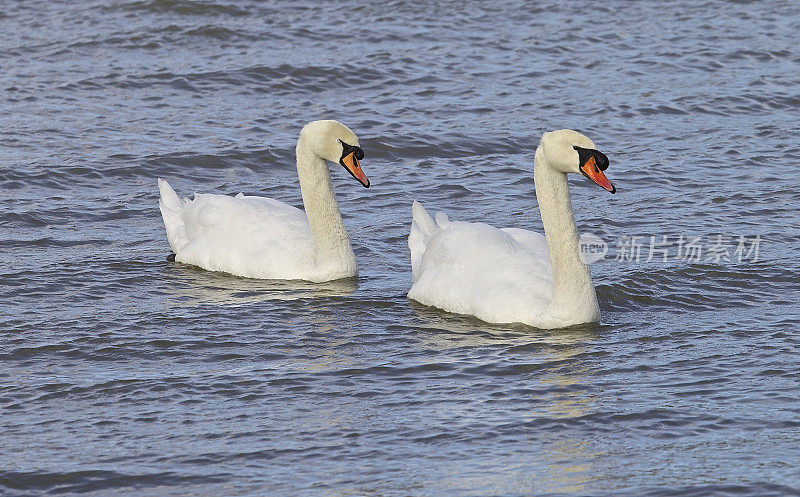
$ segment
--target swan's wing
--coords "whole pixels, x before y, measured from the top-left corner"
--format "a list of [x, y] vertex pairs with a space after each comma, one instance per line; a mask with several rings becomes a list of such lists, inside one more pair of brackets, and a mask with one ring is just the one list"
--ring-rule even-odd
[[424, 249], [414, 263], [412, 250], [412, 266], [414, 282], [408, 296], [422, 303], [454, 312], [474, 315], [484, 320], [497, 322], [522, 321], [547, 303], [552, 298], [552, 275], [544, 236], [525, 230], [513, 229], [502, 230], [483, 223], [450, 222], [445, 216], [437, 216], [435, 227], [425, 232]]
[[240, 195], [232, 197], [222, 195], [196, 194], [193, 200], [182, 201], [179, 212], [185, 243], [176, 247], [176, 261], [197, 265], [210, 270], [224, 271], [236, 275], [265, 278], [295, 277], [297, 267], [311, 268], [313, 254], [313, 244], [307, 219], [303, 211], [273, 199]]
[[536, 254], [540, 254], [542, 255], [538, 258], [540, 262], [547, 265], [548, 271], [550, 267], [549, 252], [545, 236], [539, 233], [533, 231], [516, 228], [501, 228], [502, 231], [512, 236], [516, 242], [520, 244]]

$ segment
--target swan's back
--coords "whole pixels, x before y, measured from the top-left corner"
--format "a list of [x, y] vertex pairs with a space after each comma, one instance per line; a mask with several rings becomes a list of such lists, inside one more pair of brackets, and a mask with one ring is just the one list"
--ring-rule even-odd
[[306, 216], [301, 210], [270, 198], [246, 196], [241, 193], [234, 197], [208, 194], [196, 194], [193, 200], [180, 199], [166, 181], [158, 180], [161, 193], [160, 206], [170, 245], [176, 256], [176, 261], [195, 265], [210, 270], [224, 271], [235, 275], [258, 278], [279, 278], [296, 279], [298, 272], [311, 267], [313, 260], [313, 243]]
[[408, 296], [421, 303], [458, 313], [471, 314], [489, 322], [530, 321], [532, 313], [540, 312], [552, 297], [552, 273], [544, 236], [527, 230], [517, 229], [498, 229], [483, 223], [452, 222], [443, 214], [438, 214], [434, 220], [419, 203], [415, 202], [409, 245], [411, 251], [413, 284]]

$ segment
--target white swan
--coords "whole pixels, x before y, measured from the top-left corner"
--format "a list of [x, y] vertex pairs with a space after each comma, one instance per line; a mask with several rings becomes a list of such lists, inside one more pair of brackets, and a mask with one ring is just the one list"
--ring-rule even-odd
[[541, 328], [557, 328], [599, 321], [600, 312], [588, 265], [581, 260], [579, 253], [579, 241], [567, 183], [567, 173], [581, 173], [612, 193], [616, 191], [603, 172], [608, 166], [608, 158], [598, 151], [590, 139], [572, 129], [544, 133], [535, 154], [534, 167], [535, 191], [546, 237], [531, 231], [512, 228], [498, 229], [483, 223], [450, 222], [445, 214], [437, 214], [435, 221], [417, 201], [413, 205], [413, 219], [408, 242], [411, 251], [413, 284], [407, 297], [423, 304], [456, 313], [473, 315], [487, 322], [502, 323], [518, 322]]
[[334, 195], [327, 161], [340, 164], [365, 187], [370, 186], [358, 162], [364, 157], [357, 136], [337, 120], [313, 121], [301, 130], [296, 146], [297, 168], [305, 212], [273, 199], [239, 194], [233, 197], [223, 195], [197, 194], [193, 200], [181, 200], [166, 181], [158, 179], [161, 197], [159, 203], [169, 243], [175, 255], [175, 261], [249, 278], [299, 280], [321, 282], [356, 276], [358, 272], [356, 260]]

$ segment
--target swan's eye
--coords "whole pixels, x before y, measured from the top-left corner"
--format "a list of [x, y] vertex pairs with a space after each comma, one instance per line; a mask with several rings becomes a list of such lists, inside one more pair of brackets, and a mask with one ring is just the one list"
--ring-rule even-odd
[[597, 163], [597, 167], [602, 171], [604, 171], [608, 168], [609, 164], [609, 161], [606, 155], [598, 151], [597, 151], [595, 155]]

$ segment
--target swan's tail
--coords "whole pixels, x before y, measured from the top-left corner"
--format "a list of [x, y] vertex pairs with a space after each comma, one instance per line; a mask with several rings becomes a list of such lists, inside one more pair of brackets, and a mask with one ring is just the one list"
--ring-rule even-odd
[[182, 214], [183, 202], [172, 188], [167, 181], [159, 178], [158, 183], [160, 194], [159, 206], [166, 230], [168, 241], [173, 252], [178, 253], [188, 243]]
[[408, 242], [411, 254], [412, 272], [412, 278], [415, 282], [417, 278], [417, 270], [420, 261], [425, 251], [428, 240], [434, 234], [441, 229], [436, 222], [427, 212], [419, 202], [414, 201], [412, 208], [412, 222]]

